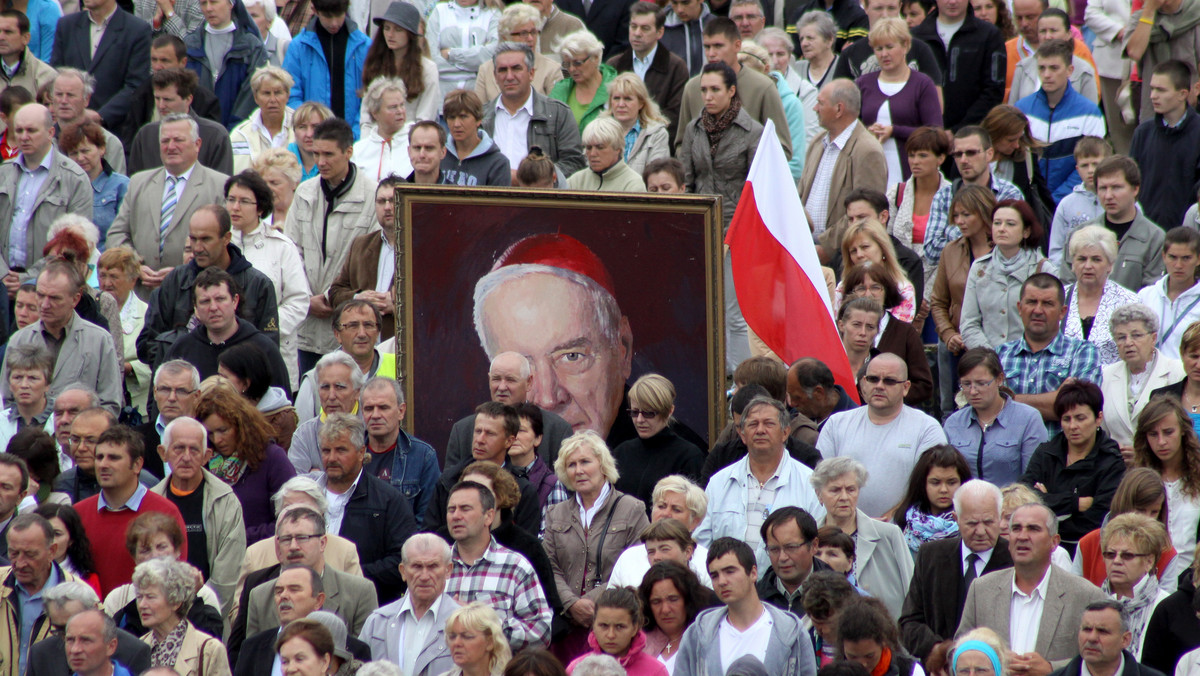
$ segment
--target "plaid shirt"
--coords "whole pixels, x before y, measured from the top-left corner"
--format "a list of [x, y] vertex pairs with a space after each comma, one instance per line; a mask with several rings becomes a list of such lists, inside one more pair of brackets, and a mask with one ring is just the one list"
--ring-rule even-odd
[[447, 583], [445, 593], [465, 603], [482, 602], [494, 608], [501, 617], [507, 638], [514, 653], [528, 646], [548, 647], [553, 613], [533, 567], [525, 557], [499, 544], [493, 537], [482, 556], [472, 565], [466, 564], [459, 556], [457, 544], [452, 549], [453, 571]]
[[[923, 246], [924, 257], [932, 268], [936, 268], [943, 250], [949, 242], [961, 236], [961, 230], [949, 220], [950, 210], [955, 191], [955, 186], [961, 187], [961, 181], [956, 181], [948, 186], [944, 186], [935, 193], [929, 213]], [[996, 202], [1009, 199], [1023, 200], [1024, 196], [1014, 184], [993, 174], [991, 178], [991, 187], [996, 196]]]
[[[1031, 350], [1024, 337], [1002, 344], [997, 351], [1004, 371], [1007, 384], [1016, 394], [1041, 394], [1057, 390], [1068, 376], [1100, 385], [1101, 381], [1101, 370], [1099, 354], [1094, 344], [1068, 337], [1060, 331], [1046, 347], [1036, 353]], [[1059, 424], [1050, 421], [1046, 426], [1051, 437], [1059, 431]]]

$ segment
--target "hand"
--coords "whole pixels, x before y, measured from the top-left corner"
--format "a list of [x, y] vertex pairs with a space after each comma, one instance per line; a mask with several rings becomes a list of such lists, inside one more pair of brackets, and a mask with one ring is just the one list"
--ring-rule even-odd
[[1126, 467], [1132, 467], [1135, 459], [1134, 450], [1133, 446], [1120, 446], [1119, 448], [1122, 458], [1125, 463]]
[[1078, 509], [1079, 512], [1086, 512], [1093, 505], [1094, 501], [1094, 497], [1082, 497], [1078, 499], [1079, 508]]
[[133, 370], [133, 366], [131, 362], [125, 361], [123, 364], [123, 370], [125, 377], [131, 374]]
[[915, 327], [923, 326], [925, 321], [929, 314], [930, 310], [928, 299], [922, 299], [911, 325]]
[[869, 131], [876, 136], [881, 143], [891, 138], [893, 131], [893, 126], [876, 123], [869, 127]]
[[449, 52], [449, 48], [444, 48], [440, 50], [441, 57], [444, 59], [448, 59]]
[[174, 11], [174, 4], [172, 0], [156, 0], [158, 11], [162, 13], [162, 18], [165, 20], [167, 16]]
[[18, 273], [14, 271], [9, 271], [3, 278], [3, 282], [8, 291], [9, 298], [14, 298], [17, 291], [21, 285], [21, 281]]
[[965, 347], [965, 344], [960, 334], [956, 334], [948, 340], [946, 342], [947, 349], [953, 354], [958, 354], [962, 352]]
[[593, 601], [585, 598], [581, 598], [572, 605], [568, 611], [574, 621], [581, 626], [590, 627], [593, 621], [594, 615], [595, 605]]
[[327, 318], [331, 317], [333, 313], [333, 309], [324, 295], [315, 295], [310, 297], [309, 306], [309, 315], [319, 318]]
[[1031, 652], [1023, 655], [1010, 654], [1010, 670], [1015, 674], [1020, 674], [1023, 676], [1047, 676], [1053, 671], [1053, 667], [1043, 657], [1036, 653]]
[[1048, 491], [1044, 484], [1040, 482], [1036, 482], [1034, 485], [1035, 490], [1037, 490], [1043, 493], [1048, 493]]
[[934, 645], [925, 661], [925, 670], [929, 676], [948, 676], [948, 668], [950, 663], [948, 659], [949, 653], [953, 646], [954, 640], [942, 641]]
[[142, 265], [141, 278], [143, 285], [151, 289], [159, 287], [173, 268], [169, 267], [162, 268], [158, 270]]
[[1125, 28], [1121, 28], [1115, 37], [1115, 42], [1119, 44], [1124, 42], [1125, 35], [1126, 31]]

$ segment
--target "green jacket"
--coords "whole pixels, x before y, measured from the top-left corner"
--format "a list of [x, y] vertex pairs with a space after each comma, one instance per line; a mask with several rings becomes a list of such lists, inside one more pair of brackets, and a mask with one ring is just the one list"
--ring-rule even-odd
[[[608, 101], [607, 86], [618, 74], [616, 69], [606, 63], [601, 62], [599, 66], [602, 81], [582, 118], [578, 120], [579, 128], [581, 134], [587, 125], [599, 116], [607, 107]], [[573, 78], [565, 78], [555, 84], [550, 94], [550, 98], [558, 100], [566, 104], [570, 107], [569, 100], [575, 86]]]

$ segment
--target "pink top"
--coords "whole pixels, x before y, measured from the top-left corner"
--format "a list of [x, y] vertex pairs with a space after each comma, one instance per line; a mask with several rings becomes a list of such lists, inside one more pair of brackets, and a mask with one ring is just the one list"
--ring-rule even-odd
[[918, 216], [914, 214], [912, 217], [913, 226], [912, 233], [912, 239], [913, 243], [923, 243], [929, 217], [928, 213], [923, 216]]

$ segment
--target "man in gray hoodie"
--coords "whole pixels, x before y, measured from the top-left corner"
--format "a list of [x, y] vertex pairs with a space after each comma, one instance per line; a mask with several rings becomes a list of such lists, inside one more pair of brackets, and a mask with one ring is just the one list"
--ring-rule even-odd
[[441, 163], [443, 183], [464, 186], [510, 186], [512, 180], [511, 163], [486, 131], [481, 128], [484, 105], [474, 91], [459, 89], [446, 94], [443, 109], [450, 136], [446, 145], [447, 153]]
[[731, 537], [722, 537], [713, 542], [709, 549], [707, 563], [714, 590], [725, 606], [702, 611], [684, 634], [680, 645], [675, 669], [677, 673], [699, 676], [723, 676], [738, 659], [750, 654], [766, 666], [766, 672], [775, 676], [815, 676], [816, 663], [811, 642], [801, 626], [798, 618], [784, 610], [762, 603], [755, 587], [758, 571], [754, 552], [745, 542]]

